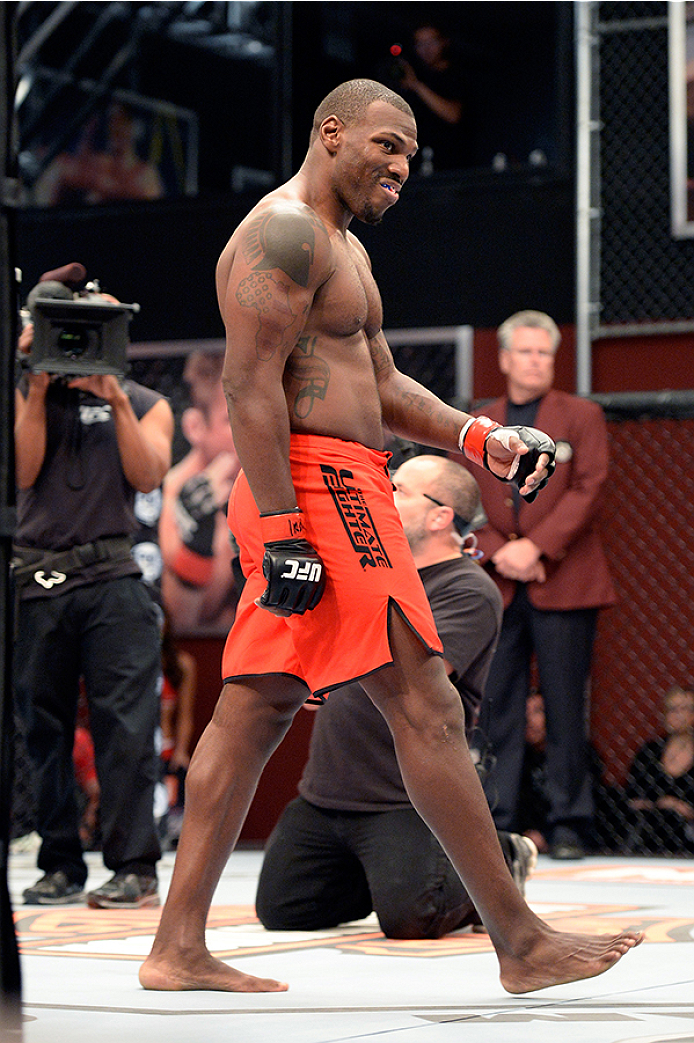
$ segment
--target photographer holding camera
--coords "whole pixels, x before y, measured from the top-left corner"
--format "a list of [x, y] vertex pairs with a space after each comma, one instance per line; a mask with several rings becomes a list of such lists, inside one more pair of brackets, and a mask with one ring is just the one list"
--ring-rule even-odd
[[460, 169], [472, 165], [471, 118], [468, 81], [461, 57], [454, 47], [451, 37], [440, 27], [425, 19], [412, 28], [410, 43], [403, 48], [397, 44], [391, 45], [390, 54], [395, 61], [390, 62], [386, 81], [407, 100], [415, 114], [418, 131], [419, 153], [412, 165], [412, 171], [427, 175], [435, 171]]
[[16, 389], [15, 437], [17, 512], [14, 570], [18, 597], [15, 672], [16, 706], [25, 726], [37, 787], [37, 831], [43, 839], [37, 862], [45, 876], [23, 893], [26, 904], [57, 905], [82, 901], [88, 872], [80, 841], [72, 756], [80, 677], [84, 679], [101, 793], [101, 819], [104, 863], [114, 877], [86, 896], [90, 907], [123, 908], [158, 905], [156, 865], [161, 853], [153, 816], [153, 794], [159, 768], [153, 740], [158, 719], [161, 664], [159, 611], [131, 554], [131, 538], [137, 527], [133, 507], [136, 491], [147, 492], [159, 487], [171, 464], [173, 413], [163, 396], [123, 377], [127, 337], [122, 326], [115, 339], [109, 334], [110, 320], [133, 308], [97, 291], [78, 295], [87, 275], [82, 265], [73, 264], [45, 274], [29, 296], [30, 321], [19, 338], [21, 370]]

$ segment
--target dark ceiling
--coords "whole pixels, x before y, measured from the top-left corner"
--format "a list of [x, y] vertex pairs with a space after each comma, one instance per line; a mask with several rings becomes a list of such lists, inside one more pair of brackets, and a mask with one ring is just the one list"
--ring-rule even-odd
[[470, 106], [476, 117], [473, 165], [485, 167], [500, 148], [521, 162], [539, 144], [553, 162], [562, 160], [566, 151], [565, 105], [571, 72], [571, 3], [259, 3], [249, 1], [232, 3], [21, 3], [17, 20], [19, 90], [18, 99], [21, 176], [29, 191], [56, 155], [74, 143], [93, 113], [117, 92], [172, 105], [192, 116], [195, 124], [195, 192], [227, 192], [243, 170], [288, 174], [302, 159], [313, 109], [326, 92], [344, 79], [364, 75], [378, 78], [393, 42], [406, 40], [421, 13], [448, 29], [470, 85]]

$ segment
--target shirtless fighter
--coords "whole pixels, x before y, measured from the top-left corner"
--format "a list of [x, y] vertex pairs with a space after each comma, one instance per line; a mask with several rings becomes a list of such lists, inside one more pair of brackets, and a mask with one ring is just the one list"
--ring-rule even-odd
[[468, 752], [460, 698], [447, 677], [433, 620], [395, 507], [383, 444], [383, 425], [399, 436], [449, 451], [459, 449], [506, 481], [513, 475], [522, 495], [535, 496], [553, 469], [554, 444], [540, 431], [504, 428], [453, 409], [396, 369], [382, 330], [382, 306], [366, 252], [348, 228], [353, 217], [374, 225], [398, 199], [417, 147], [413, 113], [401, 97], [371, 80], [354, 80], [335, 88], [317, 108], [305, 161], [295, 176], [262, 199], [237, 228], [218, 262], [218, 294], [227, 334], [224, 382], [235, 446], [243, 468], [232, 493], [228, 515], [248, 580], [224, 651], [222, 695], [192, 760], [187, 780], [186, 808], [173, 877], [152, 952], [139, 971], [144, 988], [165, 990], [284, 991], [287, 984], [244, 974], [211, 956], [205, 945], [206, 917], [220, 876], [237, 839], [261, 771], [307, 696], [333, 691], [357, 677], [390, 726], [408, 795], [453, 862], [478, 910], [497, 953], [502, 986], [512, 994], [599, 975], [643, 939], [629, 929], [613, 937], [557, 933], [531, 912], [506, 867], [488, 807]]

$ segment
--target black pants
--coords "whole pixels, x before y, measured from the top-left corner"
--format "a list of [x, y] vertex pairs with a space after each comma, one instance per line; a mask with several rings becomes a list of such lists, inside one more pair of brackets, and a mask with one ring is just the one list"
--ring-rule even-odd
[[549, 826], [570, 825], [584, 832], [593, 817], [592, 782], [589, 762], [585, 715], [585, 691], [590, 669], [598, 609], [563, 611], [538, 610], [530, 603], [525, 585], [519, 584], [513, 601], [505, 611], [499, 643], [493, 659], [479, 718], [480, 739], [488, 741], [496, 763], [485, 779], [485, 790], [497, 827], [503, 830], [518, 831], [517, 815], [525, 742], [526, 701], [530, 687], [532, 653], [536, 654], [541, 694], [544, 698], [547, 729], [546, 756], [546, 791]]
[[72, 881], [82, 886], [88, 877], [80, 840], [72, 755], [80, 676], [84, 676], [101, 796], [101, 819], [104, 864], [114, 872], [126, 866], [152, 872], [161, 852], [153, 818], [153, 792], [160, 768], [154, 747], [154, 732], [160, 716], [159, 697], [161, 662], [158, 609], [141, 581], [133, 576], [91, 584], [57, 596], [19, 602], [14, 672], [16, 707], [25, 724], [28, 750], [36, 772], [37, 829], [42, 839], [37, 866], [46, 873], [62, 869]]
[[[375, 910], [384, 935], [394, 938], [437, 938], [471, 923], [481, 923], [478, 915], [459, 877], [435, 837], [413, 808], [397, 808], [383, 812], [351, 812], [322, 809], [299, 797], [288, 804], [267, 843], [256, 895], [256, 912], [263, 926], [272, 930], [321, 930], [367, 916]], [[506, 861], [510, 862], [511, 850], [500, 835]]]

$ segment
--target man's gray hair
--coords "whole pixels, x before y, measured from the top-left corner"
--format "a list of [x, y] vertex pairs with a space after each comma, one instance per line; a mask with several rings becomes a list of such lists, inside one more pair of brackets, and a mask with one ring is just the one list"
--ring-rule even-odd
[[517, 329], [523, 327], [542, 329], [550, 335], [553, 353], [556, 351], [562, 338], [558, 326], [550, 316], [543, 312], [532, 310], [523, 310], [512, 315], [503, 322], [496, 331], [500, 350], [508, 350], [512, 347], [511, 340], [513, 332]]

